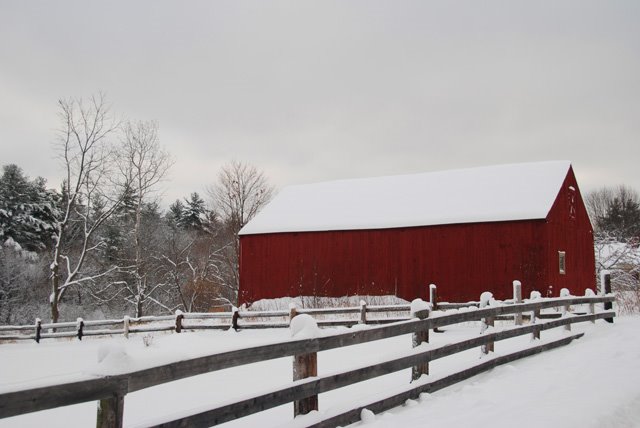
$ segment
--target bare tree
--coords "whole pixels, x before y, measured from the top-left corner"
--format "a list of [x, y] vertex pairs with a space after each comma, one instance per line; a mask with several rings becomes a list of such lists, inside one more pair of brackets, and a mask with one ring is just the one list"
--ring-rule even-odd
[[[116, 195], [125, 193], [119, 187], [127, 188], [128, 182], [116, 183], [112, 181], [113, 155], [109, 138], [118, 128], [119, 124], [113, 117], [103, 95], [93, 96], [87, 104], [81, 99], [59, 100], [59, 115], [61, 123], [57, 151], [65, 171], [65, 177], [62, 187], [62, 202], [61, 213], [57, 219], [52, 262], [50, 266], [51, 274], [51, 287], [50, 304], [52, 321], [56, 322], [59, 317], [59, 305], [64, 295], [70, 288], [90, 283], [103, 277], [117, 267], [113, 267], [98, 271], [86, 267], [89, 255], [102, 245], [102, 241], [93, 239], [96, 231], [116, 210], [122, 200]], [[105, 202], [98, 215], [91, 209], [96, 198]]]
[[597, 230], [598, 226], [598, 219], [604, 218], [608, 209], [612, 202], [614, 197], [613, 194], [614, 192], [612, 188], [606, 187], [601, 188], [587, 193], [584, 200], [593, 227]]
[[166, 282], [171, 284], [172, 293], [176, 298], [178, 307], [188, 312], [209, 310], [213, 306], [228, 305], [233, 304], [228, 297], [229, 293], [225, 288], [223, 277], [220, 270], [223, 250], [220, 246], [216, 235], [195, 231], [172, 229], [168, 237], [165, 247], [165, 251], [160, 256], [164, 266], [163, 273]]
[[157, 191], [157, 186], [165, 177], [173, 162], [169, 154], [160, 147], [158, 136], [158, 122], [149, 122], [139, 121], [134, 123], [128, 122], [124, 125], [122, 143], [118, 154], [119, 160], [118, 165], [124, 180], [130, 183], [130, 189], [134, 199], [135, 219], [132, 232], [135, 255], [131, 272], [133, 279], [133, 287], [129, 287], [126, 300], [134, 305], [136, 317], [142, 316], [145, 299], [149, 297], [153, 290], [157, 288], [158, 284], [150, 283], [149, 266], [151, 259], [150, 254], [143, 254], [142, 216], [144, 203], [149, 203], [153, 193]]
[[259, 211], [272, 197], [274, 189], [263, 173], [254, 166], [234, 160], [223, 166], [218, 175], [217, 182], [212, 186], [208, 190], [214, 202], [215, 209], [221, 216], [228, 230], [229, 251], [225, 254], [229, 277], [226, 282], [237, 291], [239, 283], [238, 269], [239, 251], [239, 244], [238, 233], [243, 226], [256, 215]]

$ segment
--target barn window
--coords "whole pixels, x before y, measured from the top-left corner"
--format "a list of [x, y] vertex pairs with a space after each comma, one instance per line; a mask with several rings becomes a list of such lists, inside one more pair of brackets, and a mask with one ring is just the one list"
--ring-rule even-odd
[[569, 218], [573, 220], [576, 218], [576, 191], [575, 187], [571, 186], [569, 186], [568, 191], [568, 199], [569, 207], [568, 205], [569, 213]]
[[565, 273], [566, 275], [566, 252], [564, 251], [558, 251], [559, 261], [559, 273], [564, 275]]

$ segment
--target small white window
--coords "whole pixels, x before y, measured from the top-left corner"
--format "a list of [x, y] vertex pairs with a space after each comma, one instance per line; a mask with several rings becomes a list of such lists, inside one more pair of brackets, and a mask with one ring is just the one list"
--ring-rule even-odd
[[564, 251], [558, 251], [559, 261], [559, 273], [563, 275], [566, 274], [566, 252]]

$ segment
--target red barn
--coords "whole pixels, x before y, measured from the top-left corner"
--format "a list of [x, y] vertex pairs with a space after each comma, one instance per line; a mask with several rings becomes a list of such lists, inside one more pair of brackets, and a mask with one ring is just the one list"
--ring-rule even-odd
[[524, 297], [535, 289], [546, 295], [551, 285], [556, 296], [561, 288], [568, 288], [574, 294], [583, 294], [586, 288], [595, 288], [593, 237], [592, 228], [571, 166], [568, 161], [545, 162], [505, 165], [408, 175], [348, 180], [287, 187], [240, 231], [240, 303], [249, 303], [260, 299], [293, 296], [395, 295], [408, 300], [426, 296], [428, 283], [437, 283], [440, 300], [460, 302], [478, 299], [482, 291], [490, 290], [498, 300], [512, 297], [512, 280], [522, 280]]

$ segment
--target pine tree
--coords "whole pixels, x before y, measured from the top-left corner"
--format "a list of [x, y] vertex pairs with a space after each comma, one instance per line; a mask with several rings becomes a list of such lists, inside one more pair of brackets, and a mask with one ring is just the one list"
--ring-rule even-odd
[[615, 197], [603, 217], [598, 220], [598, 225], [601, 230], [605, 231], [621, 240], [640, 237], [640, 205], [631, 198]]
[[22, 248], [29, 251], [38, 251], [44, 249], [50, 242], [54, 227], [55, 218], [58, 208], [58, 197], [53, 191], [46, 189], [46, 181], [40, 177], [31, 182], [17, 165], [11, 164], [3, 166], [3, 173], [0, 179], [0, 240], [3, 242], [10, 238]]
[[181, 226], [185, 208], [181, 200], [177, 199], [174, 203], [169, 206], [169, 209], [165, 216], [167, 222], [173, 229], [177, 228]]
[[197, 192], [193, 192], [189, 199], [185, 199], [186, 204], [183, 211], [181, 225], [184, 229], [189, 230], [201, 231], [203, 230], [207, 212], [204, 200], [199, 195]]

